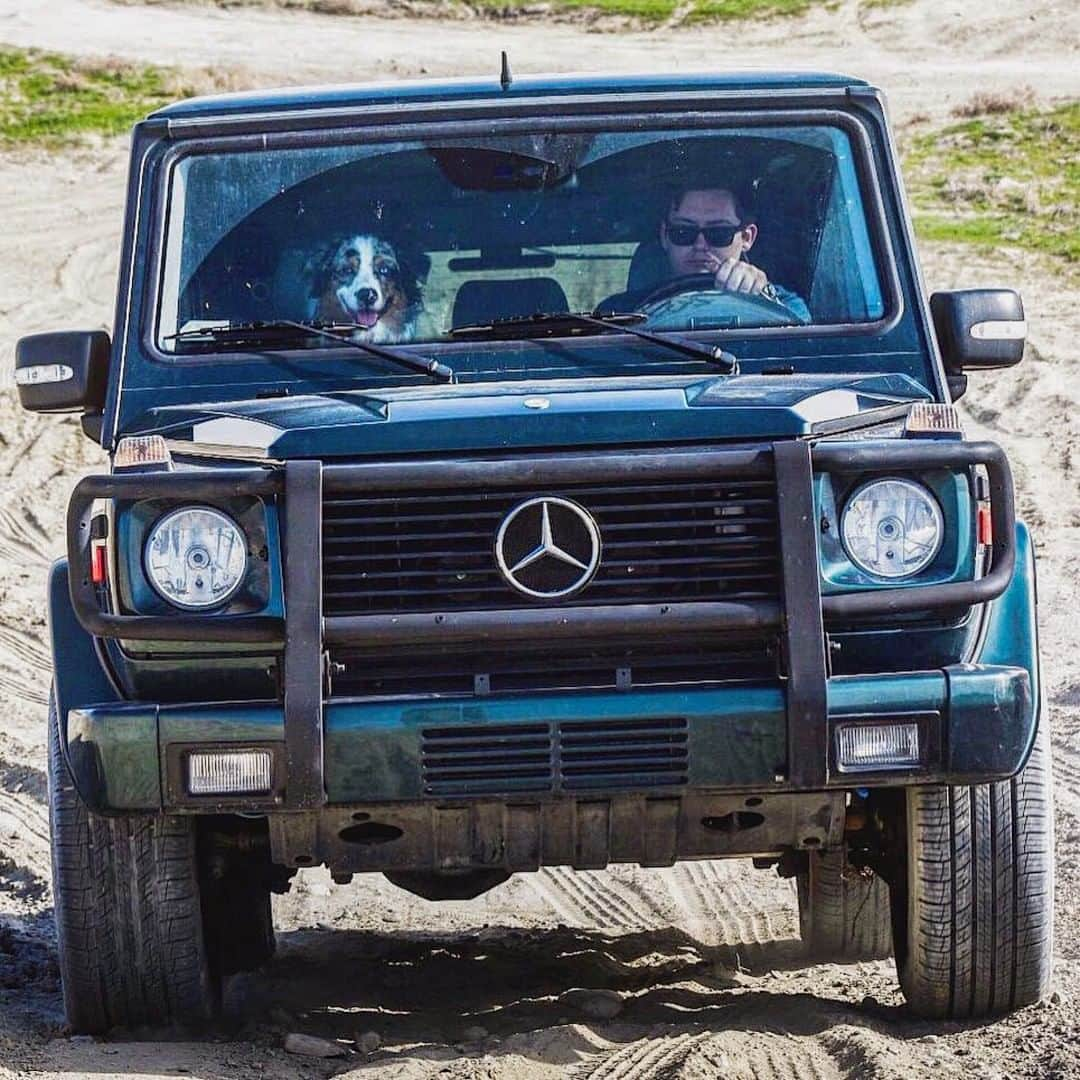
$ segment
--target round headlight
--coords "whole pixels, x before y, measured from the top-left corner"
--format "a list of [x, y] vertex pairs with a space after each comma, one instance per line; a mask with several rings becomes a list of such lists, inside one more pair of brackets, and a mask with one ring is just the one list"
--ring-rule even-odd
[[900, 578], [917, 574], [931, 563], [941, 547], [944, 530], [942, 513], [933, 495], [920, 484], [900, 479], [883, 479], [865, 483], [853, 492], [846, 504], [841, 521], [841, 532], [844, 546], [850, 559], [866, 573], [885, 578]]
[[144, 561], [147, 577], [159, 594], [171, 604], [181, 608], [201, 609], [219, 605], [228, 599], [241, 584], [247, 567], [246, 539], [239, 527], [225, 514], [207, 507], [187, 507], [169, 513], [154, 526], [145, 545]]

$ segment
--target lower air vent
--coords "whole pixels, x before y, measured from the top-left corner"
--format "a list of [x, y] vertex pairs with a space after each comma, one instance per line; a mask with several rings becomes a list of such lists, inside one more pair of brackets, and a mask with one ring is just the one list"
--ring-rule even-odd
[[421, 751], [424, 789], [426, 794], [450, 796], [543, 791], [551, 791], [553, 781], [551, 733], [547, 724], [527, 725], [480, 725], [423, 730]]
[[686, 720], [681, 718], [661, 718], [617, 722], [568, 721], [561, 724], [559, 731], [560, 761], [560, 785], [563, 790], [572, 791], [681, 785], [686, 783], [688, 768], [688, 736]]
[[508, 725], [475, 725], [428, 729], [422, 731], [422, 771], [425, 794], [440, 796], [467, 796], [559, 791], [578, 792], [680, 786], [688, 781], [688, 730], [684, 717], [613, 721], [562, 721], [553, 730], [546, 724]]

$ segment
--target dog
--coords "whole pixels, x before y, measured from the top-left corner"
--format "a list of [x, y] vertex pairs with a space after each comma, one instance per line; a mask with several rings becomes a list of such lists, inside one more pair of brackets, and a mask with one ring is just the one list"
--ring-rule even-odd
[[431, 261], [422, 254], [406, 255], [387, 239], [368, 233], [360, 233], [336, 241], [308, 263], [311, 285], [309, 315], [316, 320], [356, 326], [352, 336], [358, 341], [376, 343], [398, 343], [412, 341], [416, 336], [418, 320], [423, 312], [422, 289]]

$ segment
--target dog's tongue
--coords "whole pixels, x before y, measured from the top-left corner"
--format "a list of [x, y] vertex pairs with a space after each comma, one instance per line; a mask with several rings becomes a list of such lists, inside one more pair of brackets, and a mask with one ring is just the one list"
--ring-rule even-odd
[[372, 328], [378, 320], [378, 313], [374, 311], [368, 310], [357, 312], [355, 319], [357, 324], [364, 328]]

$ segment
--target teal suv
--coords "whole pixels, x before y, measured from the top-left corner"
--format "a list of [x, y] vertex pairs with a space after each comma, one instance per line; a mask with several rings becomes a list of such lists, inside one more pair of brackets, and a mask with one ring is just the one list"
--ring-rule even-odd
[[270, 894], [287, 890], [299, 867], [325, 865], [339, 882], [370, 871], [430, 900], [474, 897], [518, 872], [742, 856], [796, 881], [808, 956], [840, 961], [892, 954], [911, 1010], [929, 1018], [983, 1017], [1034, 1002], [1047, 990], [1051, 960], [1052, 847], [1049, 748], [1041, 716], [1033, 542], [1016, 515], [1008, 461], [997, 445], [966, 439], [955, 405], [970, 370], [1018, 363], [1026, 334], [1020, 297], [1004, 288], [924, 295], [881, 94], [859, 80], [828, 74], [519, 80], [499, 79], [246, 94], [184, 101], [135, 125], [114, 331], [37, 334], [18, 343], [16, 380], [26, 409], [81, 412], [85, 434], [110, 452], [110, 470], [77, 483], [48, 597], [54, 664], [49, 766], [56, 914], [65, 1003], [74, 1030], [206, 1020], [219, 1008], [222, 978], [265, 962], [274, 950]]

